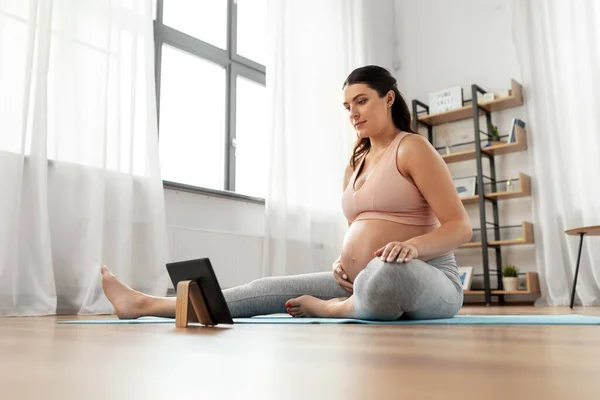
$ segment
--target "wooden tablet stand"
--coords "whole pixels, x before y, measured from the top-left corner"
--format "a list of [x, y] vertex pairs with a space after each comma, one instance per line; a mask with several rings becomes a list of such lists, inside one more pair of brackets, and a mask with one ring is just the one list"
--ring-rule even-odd
[[197, 283], [191, 280], [184, 281], [180, 281], [177, 286], [176, 313], [176, 327], [181, 328], [187, 328], [189, 322], [199, 322], [205, 325], [213, 326], [217, 324], [211, 318], [201, 292]]

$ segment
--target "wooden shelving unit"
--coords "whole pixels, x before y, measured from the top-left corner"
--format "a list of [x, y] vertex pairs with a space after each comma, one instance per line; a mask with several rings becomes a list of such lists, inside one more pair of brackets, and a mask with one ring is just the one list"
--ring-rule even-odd
[[[516, 80], [511, 80], [511, 95], [507, 97], [497, 99], [487, 102], [479, 102], [479, 106], [490, 112], [498, 111], [521, 106], [523, 103], [522, 87]], [[435, 114], [423, 115], [418, 117], [419, 122], [421, 122], [431, 126], [472, 118], [473, 116], [473, 107], [472, 104], [454, 110]], [[483, 110], [479, 114], [484, 115]]]
[[[494, 156], [524, 151], [527, 150], [526, 130], [517, 125], [515, 128], [515, 143], [494, 142], [491, 146], [480, 149], [481, 151]], [[473, 160], [476, 158], [476, 152], [474, 149], [443, 155], [441, 156], [447, 164], [464, 161]]]
[[[515, 138], [513, 143], [499, 142], [492, 142], [485, 146], [485, 139], [480, 134], [489, 135], [493, 127], [491, 113], [524, 105], [522, 85], [511, 79], [510, 96], [484, 102], [478, 101], [479, 95], [487, 92], [476, 84], [471, 85], [471, 103], [455, 110], [429, 115], [429, 106], [415, 99], [412, 103], [412, 129], [417, 131], [419, 124], [426, 125], [430, 144], [434, 142], [433, 126], [471, 118], [473, 125], [473, 149], [455, 152], [441, 156], [446, 163], [451, 163], [474, 160], [477, 168], [476, 185], [481, 191], [486, 183], [483, 178], [488, 178], [491, 183], [496, 182], [496, 191], [499, 183], [496, 177], [495, 157], [527, 150], [527, 137], [525, 129], [518, 125], [514, 127]], [[509, 240], [489, 240], [500, 236], [499, 200], [503, 200], [531, 196], [531, 177], [520, 172], [518, 190], [500, 191], [474, 196], [461, 198], [464, 205], [477, 204], [479, 208], [482, 241], [463, 244], [460, 248], [481, 248], [484, 283], [484, 290], [465, 291], [465, 294], [484, 294], [486, 304], [491, 305], [491, 296], [497, 296], [501, 305], [504, 301], [504, 295], [527, 294], [539, 293], [539, 281], [536, 273], [526, 273], [527, 290], [509, 291], [502, 290], [502, 247], [517, 245], [534, 244], [533, 225], [529, 222], [522, 222], [522, 234], [520, 238]], [[490, 282], [490, 264], [495, 258], [497, 289], [492, 288]], [[493, 209], [493, 217], [486, 216], [487, 206], [490, 202]], [[484, 171], [483, 158], [488, 158], [489, 172]], [[487, 250], [493, 250], [495, 257], [491, 258]], [[480, 120], [485, 116], [485, 124]], [[488, 221], [493, 224], [488, 229]], [[494, 231], [491, 235], [488, 230]]]
[[[519, 172], [518, 183], [519, 190], [511, 191], [505, 191], [485, 194], [485, 198], [492, 200], [504, 200], [523, 197], [527, 197], [531, 195], [531, 188], [530, 177], [527, 175]], [[478, 202], [478, 196], [468, 196], [461, 199], [464, 205], [470, 204], [474, 204]]]
[[[491, 290], [492, 294], [497, 295], [523, 295], [540, 294], [539, 280], [537, 272], [526, 272], [526, 289], [524, 290], [511, 291], [501, 290]], [[486, 291], [482, 290], [466, 290], [462, 292], [466, 295], [484, 295]]]
[[[509, 240], [492, 241], [488, 241], [488, 246], [504, 246], [515, 245], [534, 244], [534, 235], [533, 224], [529, 222], [522, 222], [522, 237], [520, 238]], [[482, 242], [471, 242], [460, 246], [460, 248], [473, 248], [482, 247]]]

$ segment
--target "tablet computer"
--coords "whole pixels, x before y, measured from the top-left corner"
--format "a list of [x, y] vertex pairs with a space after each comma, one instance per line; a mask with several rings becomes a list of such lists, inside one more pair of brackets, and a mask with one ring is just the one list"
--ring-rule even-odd
[[196, 282], [199, 287], [208, 311], [213, 322], [227, 324], [233, 324], [232, 317], [211, 264], [208, 258], [169, 263], [167, 265], [167, 270], [175, 288], [177, 288], [178, 282], [186, 280], [192, 280]]

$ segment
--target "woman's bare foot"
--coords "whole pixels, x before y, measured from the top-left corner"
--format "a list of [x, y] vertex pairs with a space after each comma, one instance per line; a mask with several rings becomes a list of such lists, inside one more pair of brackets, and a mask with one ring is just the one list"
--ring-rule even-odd
[[353, 304], [353, 298], [336, 298], [329, 300], [322, 300], [311, 296], [306, 295], [288, 300], [285, 307], [288, 309], [288, 313], [294, 317], [312, 317], [335, 318], [357, 318]]
[[103, 290], [106, 296], [113, 306], [119, 319], [134, 319], [144, 315], [143, 306], [146, 295], [136, 291], [119, 280], [112, 273], [104, 264], [101, 268]]

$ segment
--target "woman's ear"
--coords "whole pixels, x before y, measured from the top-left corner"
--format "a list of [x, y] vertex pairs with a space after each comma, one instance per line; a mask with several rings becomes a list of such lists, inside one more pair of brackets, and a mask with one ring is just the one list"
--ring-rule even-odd
[[386, 95], [386, 103], [388, 107], [391, 107], [393, 104], [395, 100], [395, 92], [392, 90], [390, 90]]

